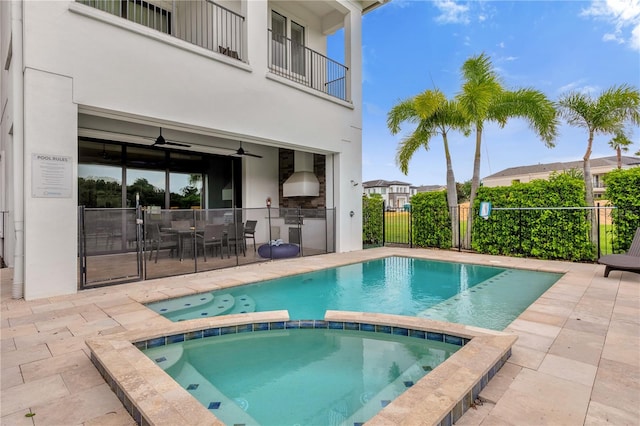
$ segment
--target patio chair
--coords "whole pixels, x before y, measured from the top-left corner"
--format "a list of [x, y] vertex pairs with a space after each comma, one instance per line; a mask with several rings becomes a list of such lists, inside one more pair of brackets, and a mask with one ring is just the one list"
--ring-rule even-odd
[[207, 247], [212, 247], [212, 255], [216, 253], [213, 250], [213, 248], [219, 248], [220, 254], [221, 259], [223, 259], [223, 246], [224, 232], [225, 226], [223, 225], [208, 224], [204, 226], [204, 234], [196, 234], [197, 240], [198, 238], [198, 243], [202, 246], [204, 255], [204, 259], [206, 262], [206, 255]]
[[157, 263], [159, 250], [164, 249], [170, 249], [170, 256], [173, 256], [174, 251], [178, 251], [178, 242], [174, 233], [161, 232], [159, 224], [155, 224], [150, 227], [148, 242], [150, 245], [149, 261], [151, 258], [155, 249], [155, 263]]
[[253, 239], [253, 242], [254, 252], [256, 251], [256, 247], [255, 234], [257, 222], [257, 220], [247, 220], [244, 227], [244, 232], [245, 248], [246, 246], [246, 240], [249, 238]]
[[626, 254], [615, 254], [602, 256], [598, 259], [598, 263], [605, 265], [604, 277], [608, 277], [609, 273], [614, 270], [625, 271], [637, 273], [640, 273], [640, 227], [636, 231], [630, 247]]
[[242, 231], [243, 227], [242, 223], [230, 223], [226, 229], [226, 239], [228, 252], [228, 256], [230, 258], [231, 246], [233, 246], [237, 257], [239, 249], [246, 257], [244, 238], [243, 232]]

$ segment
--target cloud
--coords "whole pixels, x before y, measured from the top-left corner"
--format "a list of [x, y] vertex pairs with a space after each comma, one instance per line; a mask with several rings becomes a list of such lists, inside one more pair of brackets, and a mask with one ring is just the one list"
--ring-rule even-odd
[[436, 0], [434, 3], [435, 7], [442, 13], [434, 19], [440, 23], [447, 24], [451, 23], [464, 24], [470, 24], [469, 11], [469, 6], [467, 5], [461, 4], [451, 0]]
[[500, 42], [498, 45], [498, 47], [503, 48], [505, 48], [505, 44], [504, 42]]
[[582, 79], [566, 84], [557, 89], [557, 92], [562, 94], [568, 92], [576, 92], [588, 95], [592, 95], [600, 91], [600, 87], [598, 86], [587, 85], [585, 79]]
[[640, 0], [593, 0], [589, 8], [582, 10], [581, 15], [607, 21], [614, 27], [614, 31], [603, 34], [603, 41], [611, 41], [628, 44], [632, 49], [640, 51]]

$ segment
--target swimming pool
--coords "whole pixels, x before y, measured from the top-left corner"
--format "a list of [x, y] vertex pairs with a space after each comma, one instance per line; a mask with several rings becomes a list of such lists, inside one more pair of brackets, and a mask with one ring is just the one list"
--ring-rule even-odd
[[392, 332], [391, 327], [381, 332], [345, 330], [332, 328], [337, 324], [322, 321], [306, 328], [291, 328], [252, 332], [233, 333], [149, 348], [143, 351], [203, 405], [227, 425], [354, 425], [367, 421], [398, 396], [460, 349], [464, 339], [444, 335], [399, 329]]
[[292, 319], [321, 319], [327, 310], [334, 310], [383, 313], [421, 317], [459, 323], [497, 330], [502, 330], [563, 275], [561, 274], [392, 256], [385, 258], [231, 288], [224, 290], [181, 297], [147, 304], [149, 308], [173, 321], [247, 312], [258, 312], [287, 309]]

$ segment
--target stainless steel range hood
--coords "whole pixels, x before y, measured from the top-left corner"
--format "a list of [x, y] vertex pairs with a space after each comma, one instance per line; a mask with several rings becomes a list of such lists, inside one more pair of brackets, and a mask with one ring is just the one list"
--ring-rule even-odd
[[313, 171], [313, 154], [299, 151], [294, 151], [294, 173], [283, 183], [283, 197], [315, 197], [319, 196], [319, 182]]

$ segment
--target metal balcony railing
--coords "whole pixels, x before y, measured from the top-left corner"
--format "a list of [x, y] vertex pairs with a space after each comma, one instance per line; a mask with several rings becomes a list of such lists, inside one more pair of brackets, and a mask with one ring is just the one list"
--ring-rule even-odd
[[349, 101], [347, 90], [348, 73], [349, 69], [345, 66], [315, 51], [284, 36], [268, 30], [269, 36], [268, 50], [269, 62], [269, 68], [271, 72], [308, 87], [345, 101]]
[[[243, 44], [244, 26], [244, 17], [209, 0], [184, 0], [169, 2], [162, 2], [163, 7], [143, 0], [75, 0], [78, 2], [153, 29], [212, 51], [220, 53], [239, 60], [244, 60]], [[171, 4], [171, 7], [163, 6]]]

